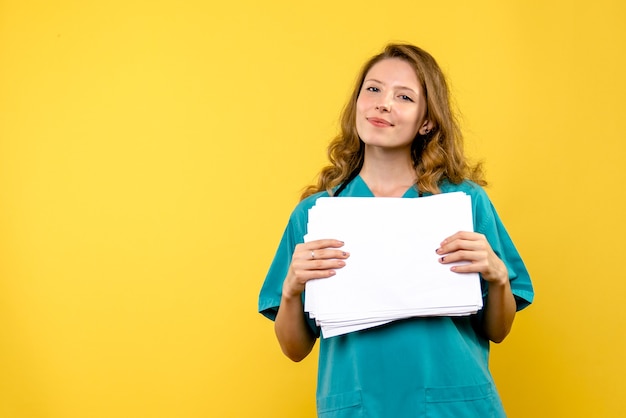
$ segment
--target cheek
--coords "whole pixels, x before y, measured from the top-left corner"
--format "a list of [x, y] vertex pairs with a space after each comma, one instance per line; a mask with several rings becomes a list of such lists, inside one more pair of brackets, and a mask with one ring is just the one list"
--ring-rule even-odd
[[419, 112], [414, 111], [407, 114], [406, 114], [404, 119], [407, 121], [408, 125], [412, 127], [417, 131], [419, 128], [423, 120], [423, 118], [419, 113], [421, 112]]
[[355, 126], [358, 134], [360, 138], [362, 138], [363, 130], [365, 119], [367, 108], [367, 100], [365, 100], [360, 97], [357, 101], [356, 106], [356, 117]]
[[356, 106], [356, 111], [357, 115], [363, 115], [365, 112], [367, 108], [367, 99], [363, 98], [363, 96], [361, 96], [357, 99]]
[[355, 123], [355, 127], [358, 135], [361, 139], [363, 138], [364, 130], [364, 125], [363, 118], [359, 117], [359, 114], [357, 110], [357, 117]]

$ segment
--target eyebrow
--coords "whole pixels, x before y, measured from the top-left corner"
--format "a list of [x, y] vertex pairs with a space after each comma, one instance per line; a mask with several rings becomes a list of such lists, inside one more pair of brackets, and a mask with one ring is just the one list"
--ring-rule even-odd
[[[418, 94], [415, 90], [409, 87], [405, 86], [398, 86], [395, 88], [402, 90], [408, 90], [416, 94]], [[372, 81], [383, 85], [386, 84], [377, 79], [371, 78], [369, 78], [364, 80], [364, 83], [370, 81]]]

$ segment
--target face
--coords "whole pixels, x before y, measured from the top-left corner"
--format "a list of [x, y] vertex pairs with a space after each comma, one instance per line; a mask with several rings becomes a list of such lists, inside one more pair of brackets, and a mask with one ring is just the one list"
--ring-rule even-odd
[[410, 149], [411, 143], [418, 133], [426, 134], [430, 123], [425, 119], [426, 111], [426, 103], [424, 95], [416, 74], [412, 66], [404, 60], [394, 58], [383, 60], [374, 65], [367, 73], [357, 100], [356, 113], [356, 128], [360, 138], [368, 146], [380, 147], [386, 149]]

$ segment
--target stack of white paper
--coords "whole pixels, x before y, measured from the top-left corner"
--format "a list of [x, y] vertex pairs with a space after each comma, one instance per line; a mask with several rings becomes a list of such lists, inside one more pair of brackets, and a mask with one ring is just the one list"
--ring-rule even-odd
[[478, 274], [459, 274], [450, 271], [451, 265], [439, 264], [439, 255], [435, 252], [442, 240], [459, 231], [473, 231], [471, 197], [460, 191], [415, 199], [403, 198], [361, 198], [357, 197], [319, 198], [309, 212], [308, 232], [305, 241], [327, 238], [339, 239], [345, 242], [344, 250], [351, 253], [346, 263], [332, 278], [309, 281], [306, 286], [305, 310], [321, 327], [325, 338], [384, 324], [391, 321], [416, 316], [438, 316], [467, 315], [477, 312], [482, 306], [482, 297]]

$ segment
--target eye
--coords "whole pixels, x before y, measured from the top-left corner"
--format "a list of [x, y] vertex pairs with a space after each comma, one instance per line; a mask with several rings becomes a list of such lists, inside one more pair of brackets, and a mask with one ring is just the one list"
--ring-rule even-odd
[[409, 96], [405, 95], [401, 95], [399, 96], [402, 100], [407, 101], [414, 102], [414, 100]]
[[366, 88], [367, 91], [374, 92], [379, 92], [380, 90], [380, 89], [374, 86], [370, 86]]

